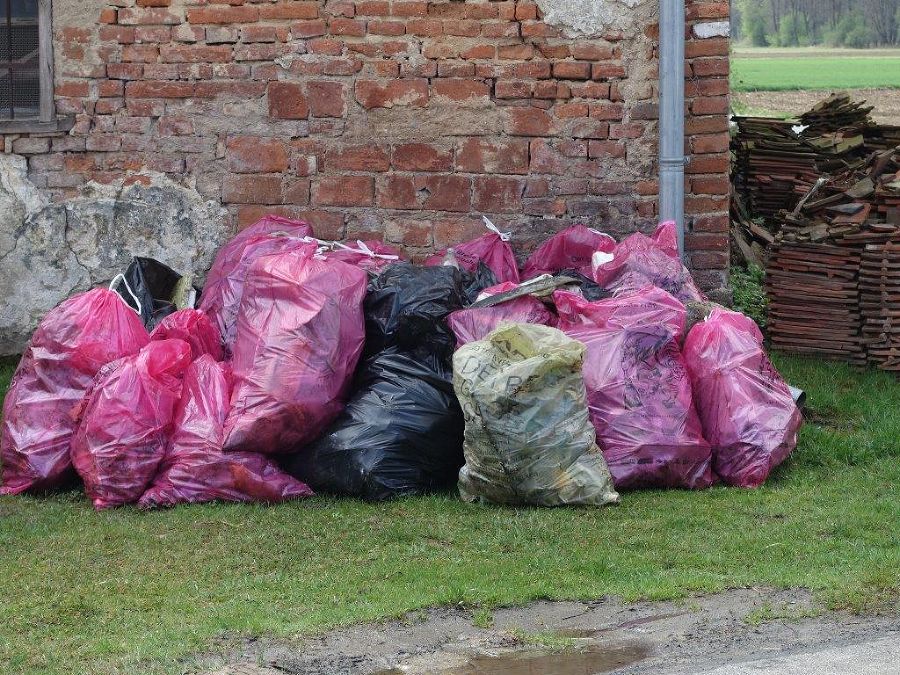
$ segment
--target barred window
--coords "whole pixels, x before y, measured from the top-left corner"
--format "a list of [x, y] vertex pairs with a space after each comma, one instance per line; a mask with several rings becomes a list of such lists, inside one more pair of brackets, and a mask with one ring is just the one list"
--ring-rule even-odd
[[54, 87], [51, 0], [0, 0], [0, 100], [0, 133], [56, 132], [70, 130], [74, 123], [74, 115], [57, 116], [54, 103]]
[[37, 119], [40, 114], [39, 21], [38, 10], [38, 0], [1, 0], [4, 12], [0, 29], [0, 117], [11, 120], [28, 119]]

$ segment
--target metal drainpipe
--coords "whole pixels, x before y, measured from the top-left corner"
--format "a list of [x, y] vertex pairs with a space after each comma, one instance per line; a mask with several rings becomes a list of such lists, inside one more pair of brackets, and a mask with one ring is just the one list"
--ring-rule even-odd
[[684, 153], [684, 68], [685, 50], [684, 46], [685, 18], [684, 0], [660, 0], [659, 27], [659, 97], [660, 101], [659, 124], [659, 212], [661, 221], [674, 220], [677, 226], [679, 252], [684, 256], [684, 166], [687, 160]]

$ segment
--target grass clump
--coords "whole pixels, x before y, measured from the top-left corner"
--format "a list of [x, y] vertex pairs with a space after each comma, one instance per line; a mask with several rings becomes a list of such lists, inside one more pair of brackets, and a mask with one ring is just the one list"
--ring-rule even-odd
[[764, 330], [767, 324], [768, 301], [764, 287], [765, 271], [757, 265], [751, 265], [747, 268], [735, 267], [731, 268], [729, 281], [733, 292], [733, 304], [735, 309], [750, 317]]

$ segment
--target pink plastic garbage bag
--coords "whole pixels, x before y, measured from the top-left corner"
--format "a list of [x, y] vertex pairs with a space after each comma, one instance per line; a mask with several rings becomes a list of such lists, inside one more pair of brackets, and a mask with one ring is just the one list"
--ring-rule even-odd
[[220, 361], [224, 356], [220, 336], [218, 331], [209, 318], [202, 310], [188, 309], [181, 309], [165, 317], [150, 334], [150, 340], [181, 339], [188, 343], [192, 351], [192, 358], [196, 359], [205, 354], [211, 355], [215, 360]]
[[691, 386], [679, 345], [684, 330], [686, 310], [679, 301], [658, 287], [646, 287], [637, 293], [591, 302], [572, 292], [558, 291], [553, 295], [559, 315], [558, 328], [586, 345], [587, 351], [583, 371], [592, 421], [617, 488], [627, 489], [661, 487], [706, 488], [714, 482], [710, 444], [703, 436], [700, 421], [693, 403]]
[[357, 266], [369, 272], [376, 274], [385, 267], [405, 259], [403, 255], [399, 250], [380, 241], [373, 240], [367, 241], [359, 240], [352, 244], [343, 244], [339, 242], [334, 243], [335, 248], [325, 254], [327, 259], [340, 261]]
[[139, 351], [150, 339], [139, 317], [115, 292], [101, 288], [75, 295], [49, 312], [36, 329], [15, 373], [3, 407], [3, 423], [0, 438], [0, 460], [2, 464], [2, 483], [0, 494], [17, 494], [27, 490], [43, 491], [59, 487], [74, 476], [69, 454], [71, 437], [75, 426], [70, 414], [82, 397], [100, 368], [108, 362]]
[[619, 244], [612, 253], [613, 259], [600, 265], [594, 270], [593, 277], [596, 282], [611, 291], [618, 293], [636, 292], [648, 285], [654, 285], [668, 292], [684, 303], [706, 299], [694, 282], [690, 273], [681, 261], [678, 251], [676, 225], [674, 221], [667, 221], [660, 224], [651, 238], [639, 232], [631, 235]]
[[312, 236], [312, 227], [303, 221], [268, 215], [239, 233], [219, 249], [206, 281], [200, 300], [199, 308], [207, 313], [217, 328], [228, 351], [235, 340], [237, 315], [246, 276], [251, 264], [261, 256], [276, 253], [297, 245], [297, 240]]
[[[551, 326], [555, 325], [555, 317], [542, 301], [530, 295], [512, 299], [497, 305], [482, 307], [473, 307], [455, 311], [449, 315], [447, 321], [456, 338], [457, 348], [473, 341], [480, 340], [502, 323], [524, 323]], [[484, 290], [479, 295], [479, 299], [516, 289], [517, 284], [505, 282]]]
[[[520, 279], [515, 255], [509, 243], [510, 233], [501, 233], [490, 221], [485, 218], [485, 223], [490, 231], [477, 238], [452, 247], [455, 259], [460, 268], [469, 272], [476, 272], [479, 262], [483, 262], [493, 273], [498, 283], [507, 281], [518, 283]], [[431, 266], [442, 265], [448, 252], [444, 250], [426, 259], [425, 266]]]
[[364, 327], [362, 306], [367, 284], [367, 273], [360, 268], [338, 261], [319, 259], [315, 245], [305, 245], [283, 253], [260, 258], [250, 268], [239, 313], [237, 335], [233, 353], [234, 385], [231, 400], [231, 410], [225, 425], [225, 450], [270, 453], [292, 452], [315, 438], [341, 410], [350, 380], [363, 347]]
[[179, 504], [218, 501], [274, 503], [312, 495], [310, 488], [282, 471], [269, 458], [257, 453], [223, 453], [223, 427], [228, 411], [231, 383], [230, 365], [216, 362], [208, 353], [194, 361], [185, 372], [181, 398], [175, 413], [173, 431], [158, 473], [151, 486], [138, 501], [141, 508], [169, 507]]
[[545, 274], [550, 274], [569, 269], [577, 271], [588, 278], [592, 278], [592, 255], [598, 251], [612, 253], [616, 246], [615, 240], [609, 235], [583, 225], [574, 225], [550, 237], [531, 254], [522, 269], [521, 277], [526, 280]]
[[762, 485], [772, 469], [783, 461], [796, 447], [802, 417], [786, 384], [772, 365], [763, 348], [763, 338], [755, 322], [740, 313], [715, 308], [707, 319], [696, 324], [688, 334], [684, 347], [684, 355], [693, 386], [695, 400], [706, 438], [712, 445], [714, 471], [723, 482], [730, 485], [752, 488]]
[[153, 479], [164, 455], [176, 406], [179, 400], [183, 373], [191, 361], [191, 347], [182, 340], [173, 339], [149, 342], [139, 353], [109, 364], [100, 370], [80, 406], [78, 426], [72, 438], [71, 454], [74, 467], [83, 480], [86, 492], [97, 510], [114, 507], [136, 502]]

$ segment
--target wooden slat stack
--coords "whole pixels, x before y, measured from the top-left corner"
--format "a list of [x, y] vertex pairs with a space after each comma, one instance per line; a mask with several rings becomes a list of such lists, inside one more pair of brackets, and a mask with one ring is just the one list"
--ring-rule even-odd
[[869, 363], [885, 370], [900, 371], [900, 241], [895, 240], [887, 243], [867, 245], [861, 257], [860, 274], [860, 307], [863, 320], [862, 333]]
[[800, 243], [783, 242], [776, 244], [770, 256], [766, 276], [766, 289], [769, 300], [768, 332], [773, 345], [787, 352], [824, 355], [860, 365], [865, 364], [866, 357], [861, 335], [862, 322], [859, 305], [859, 273], [860, 253], [856, 249], [817, 243]]

